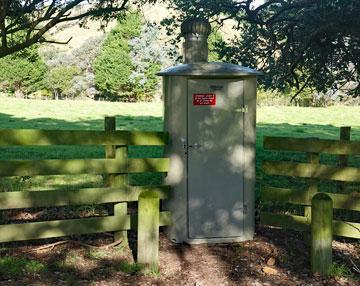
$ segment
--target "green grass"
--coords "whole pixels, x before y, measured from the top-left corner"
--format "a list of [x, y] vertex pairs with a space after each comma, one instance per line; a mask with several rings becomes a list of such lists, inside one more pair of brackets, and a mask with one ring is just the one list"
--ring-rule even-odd
[[[8, 98], [0, 98], [0, 128], [27, 128], [73, 130], [103, 130], [104, 116], [116, 116], [117, 128], [123, 130], [134, 130], [161, 131], [163, 126], [162, 116], [163, 112], [163, 103], [119, 103], [84, 101], [50, 101], [28, 100]], [[360, 107], [346, 107], [340, 106], [325, 108], [277, 107], [262, 107], [257, 109], [257, 142], [256, 146], [257, 152], [256, 162], [257, 180], [257, 191], [261, 183], [284, 185], [298, 182], [285, 178], [277, 180], [266, 176], [261, 172], [260, 163], [264, 160], [270, 160], [283, 158], [298, 161], [305, 161], [305, 156], [301, 154], [271, 152], [263, 150], [262, 145], [263, 137], [268, 135], [279, 136], [314, 137], [338, 139], [340, 126], [352, 126], [351, 140], [360, 140], [360, 122], [359, 117]], [[0, 159], [43, 158], [43, 159], [56, 157], [67, 158], [84, 156], [95, 158], [104, 156], [103, 148], [89, 146], [80, 148], [72, 146], [54, 147], [31, 147], [25, 154], [19, 147], [13, 148], [0, 148]], [[62, 188], [96, 186], [100, 185], [103, 178], [84, 175], [70, 179], [63, 176], [56, 176], [33, 178], [26, 180], [16, 179], [14, 187], [5, 181], [0, 185], [9, 190]], [[129, 149], [130, 156], [135, 157], [147, 156], [152, 157], [162, 156], [162, 148], [153, 147], [149, 148], [138, 147]], [[157, 183], [161, 179], [151, 175], [133, 176], [134, 183]], [[321, 161], [334, 161], [336, 157], [321, 156]], [[360, 166], [359, 158], [355, 157], [349, 163]]]
[[104, 251], [92, 249], [89, 249], [87, 253], [87, 255], [90, 259], [97, 260], [102, 259], [108, 256], [110, 254]]
[[144, 267], [140, 264], [136, 263], [130, 263], [125, 261], [120, 263], [119, 263], [117, 267], [116, 266], [116, 270], [129, 274], [133, 275], [139, 273], [143, 268]]
[[345, 264], [340, 264], [333, 262], [332, 266], [331, 267], [330, 276], [337, 277], [351, 277], [353, 276], [352, 272], [349, 267]]
[[43, 264], [37, 261], [19, 257], [4, 256], [0, 258], [0, 277], [4, 278], [7, 277], [19, 277], [24, 274], [39, 274], [45, 271], [46, 271], [46, 266]]

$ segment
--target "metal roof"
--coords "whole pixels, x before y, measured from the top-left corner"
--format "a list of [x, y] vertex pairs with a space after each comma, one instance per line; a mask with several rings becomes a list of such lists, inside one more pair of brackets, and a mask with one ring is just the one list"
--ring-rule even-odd
[[262, 75], [263, 73], [254, 69], [233, 64], [220, 62], [206, 62], [202, 63], [182, 64], [167, 68], [157, 73], [157, 75], [164, 76], [168, 75], [181, 76], [245, 76], [254, 75], [252, 76]]

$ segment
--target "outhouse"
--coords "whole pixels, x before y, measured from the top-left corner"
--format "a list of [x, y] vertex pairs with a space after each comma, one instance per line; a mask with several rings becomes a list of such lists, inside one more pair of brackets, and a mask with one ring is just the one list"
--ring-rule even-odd
[[163, 90], [165, 106], [165, 129], [170, 135], [170, 143], [166, 150], [170, 160], [170, 168], [166, 180], [172, 187], [172, 197], [166, 205], [172, 212], [172, 224], [167, 231], [169, 238], [176, 243], [212, 243], [242, 241], [252, 239], [254, 234], [255, 155], [256, 80], [260, 72], [249, 68], [233, 64], [218, 62], [208, 62], [208, 49], [207, 38], [211, 31], [211, 27], [207, 19], [189, 18], [181, 25], [181, 32], [184, 39], [184, 63], [161, 71], [158, 75], [163, 76]]

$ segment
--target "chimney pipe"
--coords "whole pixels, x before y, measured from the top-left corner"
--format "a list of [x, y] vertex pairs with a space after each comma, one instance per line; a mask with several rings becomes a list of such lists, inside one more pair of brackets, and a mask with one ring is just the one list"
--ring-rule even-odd
[[208, 62], [208, 46], [207, 39], [211, 31], [211, 27], [209, 21], [205, 19], [201, 18], [188, 18], [182, 23], [181, 28], [181, 34], [185, 39], [183, 46], [184, 59], [184, 63], [189, 63]]

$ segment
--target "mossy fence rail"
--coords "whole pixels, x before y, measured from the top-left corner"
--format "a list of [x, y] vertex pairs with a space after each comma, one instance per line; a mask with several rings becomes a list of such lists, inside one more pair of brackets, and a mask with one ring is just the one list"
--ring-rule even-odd
[[[261, 201], [264, 206], [268, 204], [272, 205], [272, 211], [260, 211], [260, 221], [262, 225], [302, 231], [310, 231], [311, 237], [310, 242], [311, 250], [310, 261], [312, 271], [325, 275], [329, 275], [332, 267], [332, 238], [336, 236], [360, 239], [360, 223], [355, 221], [343, 221], [344, 217], [359, 221], [360, 201], [360, 193], [358, 189], [348, 191], [348, 183], [360, 183], [360, 167], [348, 167], [348, 160], [350, 155], [360, 155], [360, 142], [350, 142], [350, 127], [341, 127], [340, 132], [340, 140], [329, 140], [310, 138], [264, 137], [264, 149], [279, 152], [294, 152], [305, 153], [308, 162], [279, 161], [262, 161], [262, 169], [266, 175], [287, 177], [291, 183], [291, 188], [282, 188], [270, 186], [261, 186]], [[320, 162], [320, 154], [328, 154], [337, 156], [336, 164], [325, 164]], [[321, 183], [336, 181], [335, 192], [321, 189]], [[300, 178], [306, 181], [306, 190], [297, 188], [294, 178]], [[335, 209], [341, 210], [343, 216], [339, 219], [333, 219]], [[302, 215], [299, 215], [299, 206], [302, 206]], [[287, 213], [288, 211], [297, 213], [296, 215]]]
[[[332, 193], [326, 192], [333, 202], [333, 208], [349, 211], [360, 211], [360, 191], [354, 191], [348, 193], [344, 190], [347, 182], [360, 182], [360, 168], [347, 166], [348, 155], [360, 155], [360, 142], [350, 141], [350, 127], [341, 127], [341, 133], [340, 140], [329, 140], [313, 138], [264, 137], [263, 145], [265, 150], [270, 150], [280, 152], [297, 152], [306, 153], [308, 161], [307, 163], [302, 163], [286, 161], [266, 161], [262, 162], [262, 168], [265, 174], [270, 175], [293, 177], [306, 179], [307, 183], [307, 190], [299, 190], [295, 188], [280, 188], [269, 186], [262, 186], [261, 191], [261, 199], [262, 203], [270, 203], [278, 205], [299, 205], [304, 206], [304, 215], [293, 215], [270, 212], [260, 212], [260, 224], [302, 231], [310, 230], [311, 218], [311, 200], [316, 193], [324, 191], [319, 189], [319, 185], [320, 181], [337, 181], [337, 192]], [[360, 223], [337, 220], [333, 220], [333, 235], [338, 236], [360, 239]], [[338, 155], [338, 161], [336, 166], [320, 163], [320, 153]]]
[[[0, 160], [0, 177], [26, 176], [66, 175], [89, 174], [100, 174], [106, 176], [106, 187], [96, 188], [82, 188], [73, 190], [30, 191], [0, 192], [0, 210], [5, 210], [41, 207], [51, 207], [113, 203], [115, 208], [112, 216], [70, 219], [0, 225], [0, 242], [6, 242], [59, 237], [64, 236], [108, 232], [114, 232], [116, 239], [126, 239], [127, 230], [137, 228], [138, 234], [137, 261], [153, 269], [157, 268], [158, 237], [159, 227], [170, 224], [170, 213], [166, 211], [160, 211], [159, 200], [168, 198], [170, 190], [169, 186], [132, 186], [127, 183], [129, 174], [138, 173], [164, 173], [168, 171], [169, 160], [165, 158], [128, 158], [128, 146], [163, 146], [167, 144], [168, 138], [167, 133], [160, 132], [115, 131], [115, 117], [107, 117], [105, 121], [105, 131], [18, 130], [0, 129], [0, 146], [24, 146], [24, 152], [28, 146], [65, 145], [84, 145], [105, 146], [105, 158], [95, 159], [8, 160]], [[138, 212], [134, 214], [128, 214], [127, 203], [138, 201]]]

